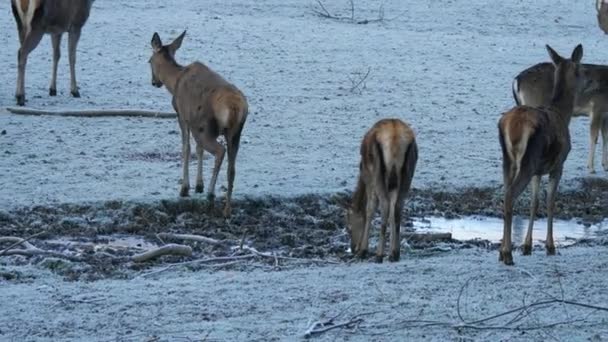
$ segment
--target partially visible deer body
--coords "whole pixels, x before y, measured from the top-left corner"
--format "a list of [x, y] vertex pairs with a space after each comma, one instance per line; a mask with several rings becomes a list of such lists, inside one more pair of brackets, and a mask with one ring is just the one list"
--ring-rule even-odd
[[49, 90], [49, 96], [56, 96], [56, 83], [58, 62], [60, 57], [60, 46], [62, 34], [68, 31], [68, 45], [71, 80], [71, 93], [73, 97], [80, 97], [76, 80], [75, 69], [77, 44], [79, 40], [82, 28], [88, 19], [93, 0], [11, 0], [12, 10], [17, 26], [19, 34], [20, 46], [18, 53], [18, 72], [16, 92], [15, 96], [18, 105], [25, 105], [25, 72], [28, 56], [37, 46], [45, 33], [51, 34], [53, 53], [52, 77]]
[[[590, 116], [590, 147], [587, 166], [590, 173], [595, 173], [594, 157], [599, 135], [601, 129], [603, 143], [602, 154], [602, 165], [604, 170], [608, 172], [608, 65], [580, 64], [581, 87], [578, 89], [573, 111], [574, 116], [582, 114]], [[550, 105], [553, 88], [554, 70], [553, 63], [539, 63], [523, 71], [513, 81], [513, 94], [517, 105], [525, 105], [534, 107]]]
[[367, 255], [369, 244], [369, 236], [372, 218], [379, 201], [382, 220], [379, 244], [376, 250], [376, 262], [382, 262], [383, 258], [387, 223], [390, 227], [390, 250], [389, 261], [398, 261], [400, 257], [400, 224], [404, 198], [409, 190], [417, 162], [418, 152], [414, 133], [408, 125], [399, 119], [384, 119], [379, 121], [365, 134], [360, 147], [361, 160], [360, 165], [360, 172], [356, 189], [353, 195], [352, 203], [347, 212], [347, 226], [351, 239], [351, 251], [364, 259]]
[[215, 156], [215, 163], [211, 180], [208, 196], [212, 204], [215, 197], [215, 188], [217, 177], [223, 161], [226, 149], [216, 140], [222, 134], [226, 140], [228, 159], [228, 186], [224, 211], [224, 217], [231, 217], [231, 199], [235, 174], [235, 163], [239, 147], [241, 134], [248, 114], [248, 106], [245, 96], [238, 89], [202, 63], [196, 62], [186, 66], [179, 65], [174, 59], [176, 50], [180, 47], [186, 32], [185, 31], [170, 44], [163, 46], [158, 34], [154, 33], [151, 43], [154, 52], [150, 60], [152, 72], [152, 84], [159, 88], [164, 84], [173, 97], [172, 104], [177, 113], [182, 136], [182, 149], [183, 175], [180, 196], [188, 196], [189, 190], [189, 180], [190, 134], [195, 138], [198, 163], [195, 192], [203, 192], [204, 188], [202, 174], [203, 151], [207, 151]]
[[578, 45], [574, 50], [570, 59], [564, 59], [547, 45], [547, 49], [554, 65], [554, 78], [552, 94], [548, 107], [517, 106], [502, 115], [498, 125], [499, 139], [503, 156], [503, 174], [505, 187], [504, 202], [504, 225], [502, 242], [498, 259], [508, 265], [513, 265], [511, 235], [513, 211], [513, 203], [531, 181], [532, 183], [532, 197], [528, 230], [522, 247], [524, 256], [532, 253], [532, 229], [539, 202], [539, 192], [541, 175], [549, 174], [549, 184], [547, 194], [547, 228], [546, 249], [547, 255], [555, 255], [555, 248], [553, 234], [553, 217], [556, 191], [562, 175], [563, 165], [571, 148], [569, 129], [569, 124], [574, 106], [579, 77], [579, 65], [583, 52], [582, 46]]

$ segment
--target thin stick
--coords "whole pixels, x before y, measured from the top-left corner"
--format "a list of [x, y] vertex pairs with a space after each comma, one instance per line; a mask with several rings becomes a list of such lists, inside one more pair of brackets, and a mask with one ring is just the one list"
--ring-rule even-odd
[[[307, 262], [317, 262], [322, 263], [339, 264], [336, 262], [328, 260], [316, 259], [308, 259], [292, 257], [274, 255], [272, 254], [261, 252], [256, 249], [252, 247], [247, 246], [243, 246], [243, 248], [242, 249], [250, 252], [258, 256], [275, 259], [277, 258], [279, 259], [296, 261]], [[233, 249], [235, 248], [234, 246]]]
[[160, 273], [166, 271], [175, 267], [187, 265], [198, 264], [204, 264], [222, 261], [243, 261], [246, 259], [256, 258], [256, 254], [250, 254], [246, 255], [226, 257], [216, 257], [204, 259], [188, 261], [180, 263], [175, 263], [161, 269], [142, 274], [137, 277], [146, 277], [151, 275]]
[[162, 239], [175, 240], [187, 240], [192, 241], [203, 242], [215, 245], [218, 245], [222, 243], [221, 241], [207, 237], [199, 235], [185, 234], [160, 233], [159, 233], [157, 236]]
[[42, 231], [37, 233], [36, 233], [24, 239], [13, 237], [0, 237], [0, 242], [3, 242], [3, 240], [9, 242], [14, 242], [13, 244], [6, 248], [1, 251], [0, 252], [0, 256], [4, 255], [8, 250], [10, 250], [19, 245], [22, 245], [27, 248], [35, 249], [35, 247], [27, 242], [32, 239], [45, 233], [46, 233], [46, 231]]
[[359, 324], [363, 322], [363, 318], [354, 318], [346, 322], [335, 324], [329, 323], [330, 325], [324, 327], [319, 329], [315, 329], [320, 325], [328, 324], [326, 323], [316, 322], [305, 332], [304, 337], [309, 338], [316, 335], [319, 335], [328, 331], [344, 327], [348, 327]]
[[38, 110], [38, 109], [15, 107], [9, 107], [5, 108], [12, 114], [23, 115], [32, 115], [36, 116], [45, 115], [49, 115], [65, 117], [136, 117], [159, 118], [175, 118], [176, 114], [174, 113], [153, 111], [141, 110], [119, 109], [97, 110], [83, 110], [61, 111]]
[[77, 256], [72, 256], [57, 252], [44, 250], [40, 249], [12, 249], [4, 252], [3, 256], [4, 255], [10, 256], [11, 255], [19, 255], [31, 257], [33, 256], [40, 255], [49, 256], [68, 260], [78, 262], [83, 260]]
[[137, 254], [131, 257], [131, 260], [138, 263], [148, 261], [155, 258], [165, 255], [175, 255], [192, 256], [192, 248], [189, 246], [174, 244], [168, 244], [159, 248], [147, 251], [143, 253]]

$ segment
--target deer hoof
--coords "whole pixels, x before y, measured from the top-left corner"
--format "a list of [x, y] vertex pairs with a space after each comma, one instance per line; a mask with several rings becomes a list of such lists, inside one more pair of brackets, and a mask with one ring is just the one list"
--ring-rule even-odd
[[368, 252], [365, 248], [365, 250], [360, 250], [358, 253], [358, 257], [361, 259], [366, 259], [368, 254]]
[[381, 255], [377, 255], [375, 258], [375, 262], [380, 264], [383, 263], [383, 256]]
[[16, 102], [18, 106], [24, 106], [25, 104], [25, 95], [16, 95], [15, 98], [16, 98]]
[[79, 91], [77, 90], [73, 91], [75, 90], [71, 91], [71, 95], [75, 98], [79, 98], [81, 97]]
[[525, 243], [522, 247], [522, 255], [531, 255], [532, 253], [532, 249], [531, 245], [525, 245]]
[[514, 265], [513, 259], [511, 251], [500, 251], [499, 254], [499, 262], [503, 262], [506, 265], [510, 265], [508, 266]]
[[182, 186], [180, 192], [180, 197], [188, 197], [189, 195], [189, 187], [187, 186]]
[[400, 253], [398, 252], [392, 252], [389, 256], [389, 262], [398, 262], [400, 259]]
[[549, 246], [548, 244], [546, 247], [546, 252], [548, 256], [552, 256], [556, 254], [556, 249], [554, 245]]
[[198, 193], [203, 193], [204, 191], [204, 186], [201, 184], [197, 184], [195, 187], [195, 192]]
[[50, 88], [49, 91], [49, 96], [56, 96], [57, 94], [57, 92], [55, 88]]

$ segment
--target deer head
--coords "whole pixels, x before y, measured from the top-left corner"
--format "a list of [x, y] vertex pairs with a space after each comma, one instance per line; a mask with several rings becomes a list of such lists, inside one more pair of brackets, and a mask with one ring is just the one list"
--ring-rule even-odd
[[175, 57], [175, 53], [181, 46], [184, 37], [187, 31], [184, 31], [181, 35], [176, 38], [173, 42], [168, 45], [163, 45], [158, 33], [155, 32], [152, 38], [151, 43], [153, 53], [149, 61], [151, 67], [152, 77], [152, 85], [159, 88], [166, 82], [164, 74], [164, 69], [168, 66], [173, 65], [173, 66], [177, 65], [174, 58]]

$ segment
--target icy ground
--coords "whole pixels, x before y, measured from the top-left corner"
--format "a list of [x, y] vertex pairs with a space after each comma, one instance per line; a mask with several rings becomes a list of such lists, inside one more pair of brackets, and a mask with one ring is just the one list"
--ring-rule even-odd
[[[344, 190], [354, 187], [361, 135], [379, 118], [395, 115], [411, 123], [419, 138], [420, 158], [413, 187], [449, 188], [500, 184], [500, 156], [496, 125], [500, 113], [512, 107], [511, 82], [515, 75], [529, 65], [549, 59], [543, 45], [547, 43], [566, 56], [578, 42], [585, 46], [584, 62], [608, 63], [604, 54], [606, 38], [596, 26], [594, 6], [584, 1], [506, 1], [491, 4], [486, 1], [356, 1], [355, 16], [359, 19], [377, 19], [379, 6], [383, 4], [386, 21], [360, 25], [326, 19], [313, 14], [314, 1], [206, 1], [202, 2], [133, 0], [128, 2], [96, 1], [79, 43], [77, 68], [82, 99], [70, 99], [66, 50], [60, 63], [57, 97], [48, 97], [51, 63], [50, 40], [47, 36], [30, 56], [26, 75], [27, 106], [46, 110], [129, 108], [171, 111], [169, 92], [151, 86], [148, 62], [152, 32], [158, 31], [166, 43], [185, 29], [189, 31], [176, 59], [185, 64], [200, 59], [238, 85], [249, 98], [251, 113], [245, 129], [237, 165], [236, 195], [295, 194]], [[3, 47], [0, 63], [5, 66], [0, 87], [0, 130], [7, 130], [0, 138], [0, 207], [20, 205], [124, 199], [151, 200], [177, 196], [180, 177], [180, 132], [175, 120], [29, 117], [9, 115], [2, 108], [13, 105], [18, 40], [8, 1], [0, 4], [0, 43]], [[573, 148], [564, 171], [564, 184], [587, 174], [588, 118], [578, 118], [572, 121]], [[327, 3], [329, 12], [350, 16], [347, 0]], [[371, 73], [358, 89], [349, 90], [367, 71]], [[211, 161], [205, 163], [205, 180], [210, 179]], [[223, 168], [218, 184], [223, 186], [225, 173]], [[599, 177], [605, 177], [597, 158]]]
[[[96, 0], [79, 44], [77, 69], [82, 99], [70, 98], [66, 50], [60, 63], [57, 98], [48, 97], [51, 65], [50, 40], [47, 36], [30, 56], [26, 78], [27, 106], [40, 110], [125, 108], [171, 111], [169, 92], [151, 86], [148, 62], [151, 36], [157, 30], [166, 43], [185, 29], [189, 31], [176, 59], [184, 64], [199, 59], [231, 80], [248, 96], [251, 112], [244, 131], [237, 166], [235, 197], [333, 193], [354, 188], [360, 140], [365, 130], [381, 117], [394, 116], [407, 120], [417, 133], [421, 153], [413, 185], [439, 202], [433, 192], [469, 188], [469, 201], [458, 201], [460, 193], [447, 196], [450, 215], [500, 213], [500, 155], [496, 126], [500, 113], [512, 107], [511, 80], [520, 70], [548, 58], [543, 45], [547, 43], [566, 56], [578, 42], [584, 44], [584, 62], [608, 64], [605, 55], [607, 40], [597, 26], [593, 1], [560, 0], [513, 1], [442, 1], [354, 0], [356, 20], [375, 19], [383, 5], [385, 20], [361, 25], [319, 17], [312, 11], [316, 1], [275, 0], [259, 1]], [[498, 264], [496, 251], [476, 248], [439, 252], [404, 252], [398, 264], [345, 263], [277, 270], [269, 264], [253, 262], [244, 271], [176, 268], [145, 277], [134, 273], [92, 282], [70, 281], [34, 259], [3, 257], [0, 263], [0, 341], [76, 341], [297, 340], [312, 323], [337, 315], [336, 324], [361, 315], [361, 324], [323, 333], [318, 340], [391, 341], [395, 340], [602, 341], [608, 339], [608, 315], [603, 311], [567, 305], [536, 306], [493, 320], [474, 322], [548, 297], [604, 306], [608, 304], [606, 242], [558, 249], [558, 257], [546, 257], [542, 248], [529, 258], [515, 252], [515, 268]], [[3, 67], [0, 95], [0, 222], [31, 222], [14, 214], [26, 212], [55, 213], [62, 204], [91, 202], [94, 208], [125, 201], [160, 203], [177, 199], [180, 174], [179, 130], [176, 120], [36, 117], [10, 115], [4, 108], [13, 105], [18, 39], [8, 0], [0, 3], [0, 63]], [[606, 197], [600, 195], [606, 173], [600, 170], [595, 181], [588, 182], [595, 192], [577, 188], [587, 174], [588, 118], [575, 118], [570, 125], [573, 147], [566, 164], [561, 189], [568, 189], [578, 216], [602, 214]], [[324, 1], [331, 14], [350, 16], [348, 0]], [[275, 234], [279, 223], [253, 232], [253, 242], [266, 243], [262, 234]], [[49, 224], [41, 219], [24, 228], [22, 237]], [[91, 223], [80, 217], [65, 217], [68, 238], [70, 224]], [[320, 223], [310, 217], [290, 216], [283, 221]], [[475, 200], [476, 188], [485, 188], [483, 200]], [[210, 179], [211, 161], [205, 163], [205, 181]], [[214, 220], [194, 225], [198, 232]], [[160, 265], [140, 272], [153, 272], [167, 265]], [[303, 228], [298, 225], [284, 224], [293, 231]], [[217, 188], [225, 183], [223, 168]], [[492, 208], [478, 208], [481, 203], [492, 203]], [[247, 218], [263, 225], [251, 213]], [[8, 223], [2, 231], [15, 231]], [[356, 85], [369, 69], [368, 78]], [[187, 229], [177, 221], [175, 229]], [[474, 326], [457, 328], [466, 322]], [[31, 242], [43, 246], [44, 240]]]

